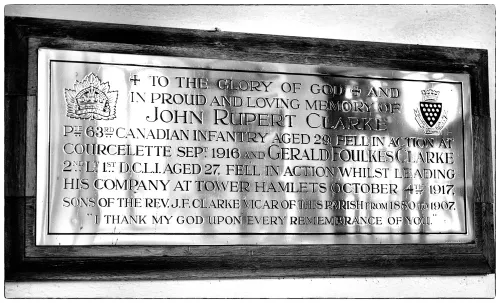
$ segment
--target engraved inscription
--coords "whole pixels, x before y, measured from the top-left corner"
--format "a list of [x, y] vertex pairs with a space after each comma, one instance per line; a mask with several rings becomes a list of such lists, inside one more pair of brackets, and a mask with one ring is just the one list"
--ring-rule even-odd
[[[448, 81], [417, 81], [404, 78], [383, 79], [375, 76], [332, 75], [310, 67], [304, 70], [290, 65], [290, 71], [281, 73], [263, 64], [247, 64], [236, 70], [234, 61], [207, 63], [200, 59], [181, 61], [160, 57], [149, 64], [129, 64], [120, 60], [102, 61], [61, 60], [48, 62], [47, 67], [52, 76], [47, 95], [48, 137], [45, 156], [47, 183], [44, 200], [37, 203], [37, 241], [39, 245], [62, 245], [113, 244], [168, 244], [192, 243], [229, 245], [233, 244], [334, 243], [349, 236], [370, 235], [369, 243], [382, 243], [393, 235], [408, 235], [408, 239], [429, 235], [468, 234], [464, 137], [464, 115], [461, 84]], [[146, 56], [128, 56], [142, 60]]]

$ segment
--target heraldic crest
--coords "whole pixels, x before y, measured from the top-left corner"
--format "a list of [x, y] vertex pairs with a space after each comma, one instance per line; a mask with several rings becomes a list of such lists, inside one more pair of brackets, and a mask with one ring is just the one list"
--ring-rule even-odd
[[118, 91], [110, 91], [109, 82], [102, 83], [96, 74], [90, 73], [80, 81], [76, 80], [73, 89], [65, 89], [65, 98], [67, 106], [67, 117], [78, 119], [103, 120], [111, 120], [116, 118], [116, 104], [118, 96]]
[[416, 121], [426, 134], [439, 134], [443, 128], [447, 121], [447, 112], [442, 109], [443, 104], [437, 101], [439, 95], [439, 91], [434, 90], [430, 88], [421, 91], [422, 95], [422, 100], [419, 105], [419, 109], [414, 110]]

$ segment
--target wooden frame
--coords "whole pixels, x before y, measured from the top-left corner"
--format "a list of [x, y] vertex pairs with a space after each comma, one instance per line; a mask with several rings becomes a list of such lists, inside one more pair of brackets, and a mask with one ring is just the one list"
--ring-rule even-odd
[[[5, 94], [5, 250], [6, 280], [11, 281], [40, 280], [97, 280], [238, 278], [267, 277], [378, 276], [429, 275], [460, 275], [495, 273], [494, 207], [494, 194], [491, 161], [491, 128], [489, 106], [486, 50], [409, 45], [218, 32], [43, 19], [7, 17], [5, 21], [5, 69], [6, 73]], [[48, 249], [37, 248], [34, 244], [34, 226], [27, 224], [29, 216], [34, 216], [36, 187], [37, 50], [42, 47], [57, 49], [221, 59], [287, 63], [335, 65], [469, 74], [471, 81], [473, 147], [475, 163], [473, 174], [475, 241], [471, 244], [351, 245], [249, 246], [148, 246], [140, 250], [131, 246], [52, 247]], [[72, 257], [77, 250], [86, 257]]]

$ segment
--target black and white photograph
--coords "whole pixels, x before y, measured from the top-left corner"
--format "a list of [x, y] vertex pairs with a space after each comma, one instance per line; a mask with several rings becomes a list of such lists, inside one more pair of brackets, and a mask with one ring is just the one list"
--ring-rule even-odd
[[4, 207], [4, 297], [8, 299], [422, 299], [432, 298], [489, 299], [495, 298], [496, 100], [496, 7], [492, 4], [187, 4], [8, 4], [4, 6], [4, 125], [3, 129]]

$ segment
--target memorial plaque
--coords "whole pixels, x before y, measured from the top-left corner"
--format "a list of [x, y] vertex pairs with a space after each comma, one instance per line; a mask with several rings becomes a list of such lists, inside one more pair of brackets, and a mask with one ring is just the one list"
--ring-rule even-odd
[[472, 150], [469, 76], [455, 74], [236, 61], [40, 49], [38, 65], [38, 140], [37, 163], [36, 245], [135, 245], [344, 244], [463, 243], [474, 238], [471, 201], [472, 187]]
[[6, 18], [5, 173], [6, 279], [11, 281], [50, 280], [136, 280], [362, 276], [477, 275], [495, 272], [494, 193], [491, 159], [491, 129], [488, 89], [488, 55], [486, 50], [262, 35], [25, 18]]

